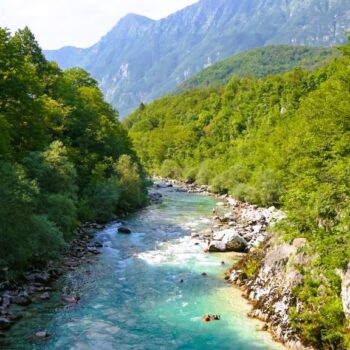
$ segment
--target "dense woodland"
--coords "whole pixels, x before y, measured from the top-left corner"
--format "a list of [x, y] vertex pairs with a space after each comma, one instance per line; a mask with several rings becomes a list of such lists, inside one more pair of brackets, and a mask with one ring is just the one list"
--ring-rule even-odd
[[338, 54], [337, 50], [332, 48], [319, 48], [300, 46], [276, 45], [252, 49], [247, 51], [233, 56], [227, 59], [216, 63], [190, 78], [178, 87], [178, 92], [204, 87], [226, 84], [233, 76], [244, 77], [263, 77], [268, 75], [288, 72], [296, 67], [307, 68], [313, 68], [323, 64]]
[[146, 200], [144, 175], [124, 127], [118, 122], [116, 112], [105, 102], [96, 82], [85, 70], [77, 69], [61, 71], [55, 63], [46, 61], [30, 30], [26, 28], [11, 35], [4, 29], [0, 29], [0, 247], [0, 275], [8, 270], [11, 276], [31, 266], [36, 266], [56, 257], [73, 235], [74, 230], [81, 221], [106, 221], [121, 211], [125, 212], [142, 206]]
[[262, 78], [232, 78], [226, 86], [195, 90], [163, 98], [149, 105], [143, 105], [125, 121], [138, 153], [149, 172], [209, 185], [214, 192], [228, 193], [242, 200], [265, 206], [275, 205], [288, 212], [288, 218], [277, 230], [285, 240], [290, 241], [297, 237], [305, 237], [309, 243], [309, 253], [313, 257], [301, 272], [306, 276], [303, 285], [292, 291], [305, 307], [299, 312], [291, 310], [290, 314], [294, 326], [304, 341], [318, 349], [343, 349], [349, 347], [347, 326], [342, 308], [341, 295], [341, 281], [336, 269], [345, 269], [350, 259], [350, 206], [350, 43], [340, 48], [341, 55], [325, 66], [312, 71], [297, 69], [282, 75], [273, 75]]

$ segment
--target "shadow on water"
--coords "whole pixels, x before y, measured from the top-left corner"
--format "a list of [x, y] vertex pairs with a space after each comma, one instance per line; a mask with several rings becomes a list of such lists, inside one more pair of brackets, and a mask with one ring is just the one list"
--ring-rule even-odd
[[[212, 198], [191, 195], [163, 190], [165, 197], [164, 204], [149, 207], [127, 218], [126, 225], [132, 229], [132, 235], [117, 235], [117, 223], [112, 223], [96, 235], [104, 244], [103, 252], [93, 265], [81, 265], [78, 270], [66, 274], [55, 285], [56, 291], [49, 302], [33, 305], [27, 309], [23, 320], [16, 324], [9, 333], [7, 344], [3, 343], [1, 348], [15, 350], [40, 349], [117, 349], [126, 350], [219, 349], [226, 350], [245, 349], [250, 350], [271, 349], [249, 323], [243, 312], [232, 315], [232, 311], [227, 303], [229, 289], [223, 281], [222, 274], [225, 268], [220, 265], [220, 256], [207, 255], [189, 239], [184, 238], [191, 230], [205, 228], [208, 223], [206, 219], [216, 201]], [[79, 294], [81, 298], [81, 304], [68, 307], [62, 305], [60, 289], [67, 292]], [[42, 342], [34, 342], [29, 339], [34, 332], [43, 329], [49, 332], [50, 338]], [[223, 319], [219, 322], [203, 323], [200, 318], [207, 313], [219, 313]], [[201, 272], [207, 272], [209, 276], [202, 276]]]

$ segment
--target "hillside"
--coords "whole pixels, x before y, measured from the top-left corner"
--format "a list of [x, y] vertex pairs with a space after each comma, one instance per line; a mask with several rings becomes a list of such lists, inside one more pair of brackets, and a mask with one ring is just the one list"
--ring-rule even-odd
[[[300, 255], [288, 269], [292, 274], [282, 278], [282, 283], [290, 283], [291, 287], [282, 294], [276, 289], [276, 295], [264, 306], [268, 313], [267, 321], [280, 320], [275, 331], [283, 341], [283, 336], [297, 335], [305, 345], [311, 345], [315, 349], [349, 349], [348, 325], [350, 320], [349, 301], [349, 220], [350, 180], [349, 171], [350, 158], [349, 137], [350, 91], [348, 83], [350, 79], [350, 44], [342, 48], [343, 56], [333, 59], [330, 63], [311, 72], [299, 68], [281, 75], [272, 75], [262, 78], [232, 78], [225, 86], [188, 91], [178, 95], [165, 97], [141, 108], [124, 121], [138, 153], [147, 169], [152, 173], [209, 185], [213, 191], [222, 194], [227, 193], [238, 199], [262, 206], [274, 205], [283, 209], [289, 217], [275, 230], [277, 235], [276, 251], [269, 251], [269, 260], [264, 260], [265, 246], [257, 250], [242, 266], [245, 278], [257, 278], [259, 270], [264, 277], [274, 261], [279, 267], [275, 273], [282, 273], [287, 260], [283, 260], [293, 248]], [[265, 287], [257, 279], [258, 293]], [[284, 306], [288, 314], [279, 319]]]
[[57, 61], [62, 68], [79, 66], [87, 70], [98, 80], [107, 100], [117, 108], [122, 116], [128, 114], [142, 102], [148, 102], [175, 89], [177, 85], [212, 64], [248, 49], [274, 44], [285, 44], [315, 46], [327, 46], [336, 45], [344, 41], [344, 34], [350, 27], [350, 6], [348, 0], [284, 0], [203, 0], [161, 20], [155, 21], [139, 15], [131, 14], [122, 19], [113, 29], [96, 44], [87, 49], [67, 48], [45, 52], [48, 59]]
[[56, 64], [47, 61], [29, 29], [20, 30], [11, 36], [6, 29], [0, 28], [0, 210], [0, 280], [12, 279], [30, 268], [40, 267], [57, 258], [75, 236], [79, 222], [93, 221], [104, 222], [113, 218], [115, 214], [140, 207], [147, 201], [143, 173], [126, 131], [118, 120], [113, 108], [105, 102], [96, 82], [87, 72], [80, 69], [60, 70]]
[[307, 68], [313, 68], [321, 64], [325, 63], [330, 59], [336, 55], [336, 50], [328, 48], [319, 48], [279, 45], [277, 46], [269, 46], [251, 50], [241, 53], [222, 61], [218, 62], [195, 75], [187, 80], [176, 89], [179, 91], [189, 90], [195, 88], [226, 84], [232, 76], [245, 77], [262, 77], [271, 74], [283, 73], [291, 70], [296, 67]]

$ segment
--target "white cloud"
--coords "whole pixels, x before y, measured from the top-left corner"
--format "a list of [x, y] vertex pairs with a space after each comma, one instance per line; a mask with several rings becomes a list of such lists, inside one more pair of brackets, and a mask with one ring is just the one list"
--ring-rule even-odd
[[0, 0], [0, 26], [9, 28], [11, 32], [28, 25], [35, 35], [41, 46], [46, 49], [53, 49], [68, 45], [72, 45], [80, 47], [86, 47], [95, 43], [115, 25], [119, 19], [129, 13], [136, 13], [147, 16], [154, 19], [158, 19], [166, 16], [173, 12], [198, 1], [199, 0]]

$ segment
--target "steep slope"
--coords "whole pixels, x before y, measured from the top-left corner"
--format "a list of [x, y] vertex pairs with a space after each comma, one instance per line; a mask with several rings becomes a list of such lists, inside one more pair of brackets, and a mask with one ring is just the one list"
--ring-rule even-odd
[[222, 61], [216, 63], [190, 78], [178, 87], [177, 91], [191, 90], [189, 89], [218, 85], [222, 85], [228, 82], [232, 76], [245, 77], [262, 77], [271, 74], [276, 74], [289, 71], [296, 67], [307, 68], [312, 68], [326, 62], [337, 54], [337, 50], [330, 48], [318, 48], [295, 46], [279, 45], [277, 46], [269, 46], [251, 50], [241, 53]]
[[[270, 323], [278, 339], [284, 342], [298, 338], [306, 345], [318, 350], [349, 350], [350, 298], [350, 230], [349, 202], [350, 198], [350, 124], [349, 120], [350, 108], [350, 43], [342, 48], [344, 54], [332, 59], [330, 63], [313, 71], [299, 69], [280, 75], [271, 75], [261, 78], [232, 78], [225, 86], [196, 89], [172, 96], [167, 96], [139, 109], [125, 121], [135, 148], [143, 163], [151, 173], [210, 186], [212, 191], [262, 206], [280, 206], [289, 217], [275, 229], [277, 236], [245, 259], [244, 264], [236, 267], [238, 275], [231, 279], [245, 285], [244, 291], [254, 304], [253, 316], [257, 316]], [[256, 221], [261, 228], [261, 219]]]
[[107, 99], [117, 107], [122, 115], [129, 113], [142, 101], [150, 101], [173, 89], [191, 76], [208, 66], [241, 51], [270, 44], [284, 44], [320, 46], [334, 45], [343, 41], [346, 30], [350, 28], [350, 5], [348, 0], [202, 0], [160, 21], [153, 21], [142, 16], [130, 15], [120, 21], [99, 43], [85, 50], [64, 49], [47, 52], [47, 58], [57, 60], [62, 67], [78, 65], [88, 70], [99, 81]]

